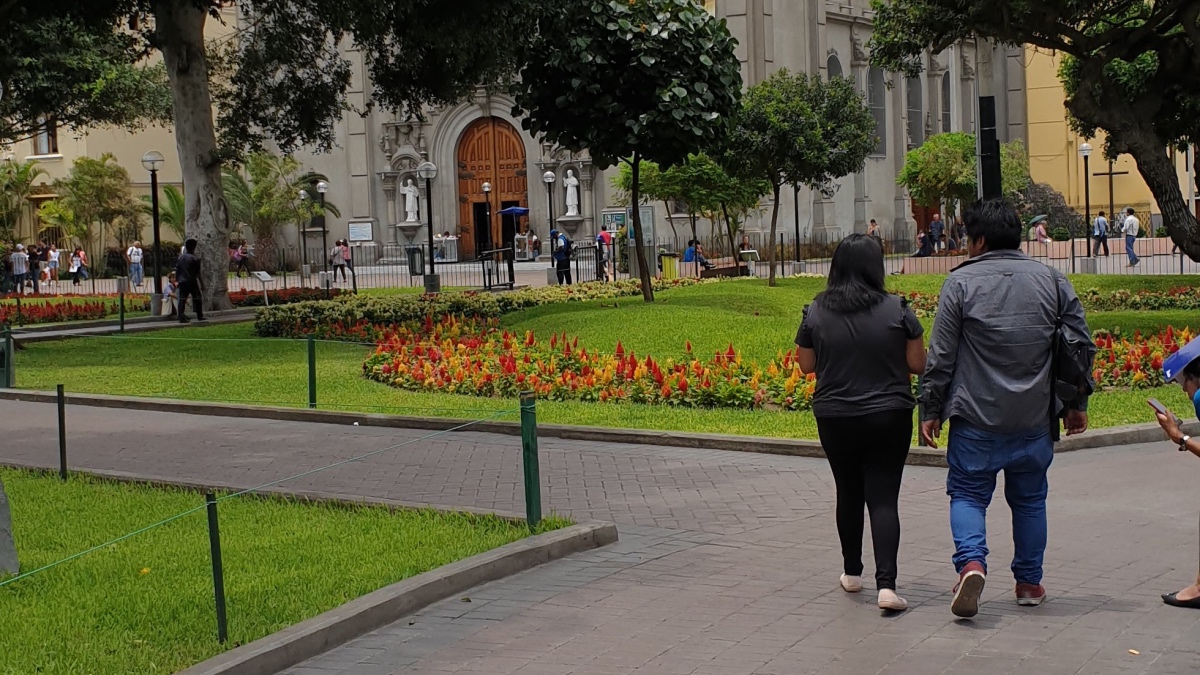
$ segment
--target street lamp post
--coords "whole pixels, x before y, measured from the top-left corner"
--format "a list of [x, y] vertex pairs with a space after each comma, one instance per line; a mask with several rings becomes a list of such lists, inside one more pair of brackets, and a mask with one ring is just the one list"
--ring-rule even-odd
[[1093, 149], [1091, 145], [1085, 142], [1078, 148], [1083, 160], [1084, 189], [1085, 193], [1085, 235], [1088, 249], [1087, 256], [1093, 257], [1093, 250], [1091, 238], [1092, 226], [1090, 211], [1090, 178], [1089, 159]]
[[161, 268], [160, 210], [157, 174], [165, 162], [164, 154], [152, 149], [144, 154], [141, 161], [144, 168], [150, 173], [151, 183], [152, 225], [154, 261], [154, 294], [151, 299], [151, 314], [156, 317], [160, 316], [163, 291]]
[[320, 181], [315, 185], [319, 196], [320, 216], [320, 221], [322, 232], [322, 254], [324, 262], [324, 270], [326, 273], [327, 284], [328, 279], [330, 259], [328, 243], [327, 242], [327, 229], [326, 218], [324, 210], [325, 200], [325, 195], [328, 189], [328, 184], [324, 181]]
[[434, 248], [434, 231], [432, 213], [431, 183], [438, 173], [438, 167], [430, 161], [425, 161], [417, 167], [417, 176], [425, 181], [426, 193], [426, 211], [429, 248], [429, 272], [424, 279], [425, 293], [440, 293], [440, 281], [435, 271]]
[[492, 185], [488, 182], [483, 182], [482, 187], [485, 196], [486, 208], [486, 219], [485, 240], [488, 244], [488, 248], [491, 248], [492, 236], [491, 207], [490, 194], [492, 190]]
[[[301, 285], [303, 286], [305, 280], [311, 273], [311, 261], [305, 263], [304, 258], [309, 257], [309, 252], [307, 248], [307, 240], [308, 232], [312, 224], [311, 216], [308, 226], [298, 226], [301, 242], [302, 250], [300, 255], [301, 271]], [[311, 198], [306, 190], [302, 189], [297, 193], [302, 202], [306, 202]], [[305, 270], [306, 267], [309, 271], [306, 275]]]
[[[549, 232], [555, 229], [554, 221], [553, 200], [553, 186], [556, 180], [555, 172], [547, 171], [542, 176], [543, 181], [546, 185], [548, 213], [548, 225], [549, 227], [547, 235], [551, 253], [553, 253], [554, 242], [549, 237]], [[554, 266], [553, 256], [551, 255], [551, 267]]]

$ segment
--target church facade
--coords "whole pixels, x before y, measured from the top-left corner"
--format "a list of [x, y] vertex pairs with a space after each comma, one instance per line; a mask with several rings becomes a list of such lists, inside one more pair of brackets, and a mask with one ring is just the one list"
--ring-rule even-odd
[[[367, 258], [397, 258], [404, 245], [426, 243], [430, 214], [435, 232], [458, 236], [460, 257], [507, 245], [528, 226], [544, 240], [553, 225], [579, 239], [593, 236], [603, 224], [617, 226], [626, 221], [628, 210], [618, 203], [610, 182], [615, 169], [598, 169], [587, 155], [548, 145], [524, 132], [509, 97], [480, 88], [472, 100], [447, 108], [429, 108], [419, 115], [373, 110], [367, 117], [349, 117], [340, 124], [337, 148], [330, 154], [301, 155], [302, 161], [332, 178], [328, 198], [339, 206], [343, 218], [329, 220], [331, 238], [350, 237]], [[707, 9], [726, 21], [737, 40], [744, 84], [750, 87], [778, 69], [852, 78], [876, 118], [877, 143], [862, 172], [838, 180], [836, 193], [828, 198], [805, 189], [782, 194], [780, 231], [792, 237], [797, 220], [802, 237], [832, 238], [863, 231], [874, 218], [892, 239], [911, 241], [933, 210], [912, 202], [895, 181], [907, 152], [935, 133], [976, 130], [977, 96], [995, 96], [1000, 140], [1026, 139], [1023, 51], [974, 42], [956, 45], [942, 53], [925, 55], [925, 73], [914, 79], [869, 67], [867, 50], [872, 16], [867, 0], [707, 0]], [[360, 55], [350, 50], [347, 55], [357, 68], [351, 103], [365, 104], [370, 88]], [[644, 204], [659, 239], [669, 239], [672, 233], [663, 204]], [[768, 230], [770, 204], [768, 197], [761, 212], [744, 225], [747, 232]], [[427, 189], [416, 168], [427, 160], [439, 168]], [[499, 211], [514, 206], [530, 209], [527, 217], [501, 216]], [[564, 182], [573, 183], [572, 206], [577, 215], [567, 215], [568, 192]]]

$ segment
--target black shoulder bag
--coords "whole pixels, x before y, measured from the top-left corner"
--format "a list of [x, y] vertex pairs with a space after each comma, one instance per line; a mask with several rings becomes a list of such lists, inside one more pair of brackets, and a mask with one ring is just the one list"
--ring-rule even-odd
[[1056, 443], [1060, 438], [1060, 415], [1057, 403], [1061, 402], [1063, 406], [1062, 417], [1071, 404], [1090, 395], [1093, 389], [1086, 343], [1068, 336], [1063, 325], [1063, 313], [1061, 289], [1056, 275], [1051, 271], [1051, 278], [1055, 288], [1056, 300], [1056, 316], [1051, 353], [1051, 392], [1048, 414], [1052, 438]]

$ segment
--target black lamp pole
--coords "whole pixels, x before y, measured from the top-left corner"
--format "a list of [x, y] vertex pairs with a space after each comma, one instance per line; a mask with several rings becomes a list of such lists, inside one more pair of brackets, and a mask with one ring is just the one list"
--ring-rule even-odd
[[1087, 257], [1093, 257], [1093, 249], [1091, 235], [1093, 226], [1090, 214], [1090, 183], [1089, 154], [1084, 154], [1083, 159], [1085, 187], [1085, 234], [1088, 250]]
[[425, 178], [426, 196], [426, 210], [429, 245], [429, 274], [432, 278], [435, 274], [434, 245], [434, 230], [432, 218], [431, 178]]
[[799, 185], [793, 185], [794, 199], [794, 211], [795, 243], [796, 249], [795, 251], [797, 263], [801, 262], [800, 235], [800, 216], [799, 201], [798, 197], [799, 193]]
[[322, 230], [323, 257], [324, 261], [324, 270], [328, 275], [330, 259], [329, 250], [327, 240], [327, 228], [326, 217], [324, 211], [325, 199], [325, 195], [324, 191], [318, 191], [320, 208], [321, 209], [320, 222]]
[[161, 297], [163, 293], [161, 267], [160, 213], [157, 174], [157, 169], [151, 169], [150, 173], [151, 181], [153, 246], [155, 266], [154, 273], [154, 287], [156, 296]]

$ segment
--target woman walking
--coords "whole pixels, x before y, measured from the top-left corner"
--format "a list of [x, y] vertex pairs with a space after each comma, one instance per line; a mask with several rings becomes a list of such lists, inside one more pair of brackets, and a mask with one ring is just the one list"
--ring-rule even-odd
[[854, 234], [842, 241], [833, 254], [827, 288], [807, 307], [796, 339], [801, 370], [817, 374], [813, 405], [820, 439], [836, 484], [836, 519], [844, 563], [840, 584], [850, 594], [862, 590], [863, 503], [870, 514], [879, 608], [902, 612], [908, 603], [896, 594], [897, 558], [900, 536], [898, 497], [902, 475], [912, 435], [914, 401], [909, 375], [923, 372], [925, 365], [923, 328], [902, 298], [886, 293], [883, 251], [878, 242], [868, 235]]
[[333, 281], [337, 281], [339, 270], [343, 281], [348, 281], [344, 243], [342, 240], [337, 240], [329, 252], [330, 261], [333, 266]]

